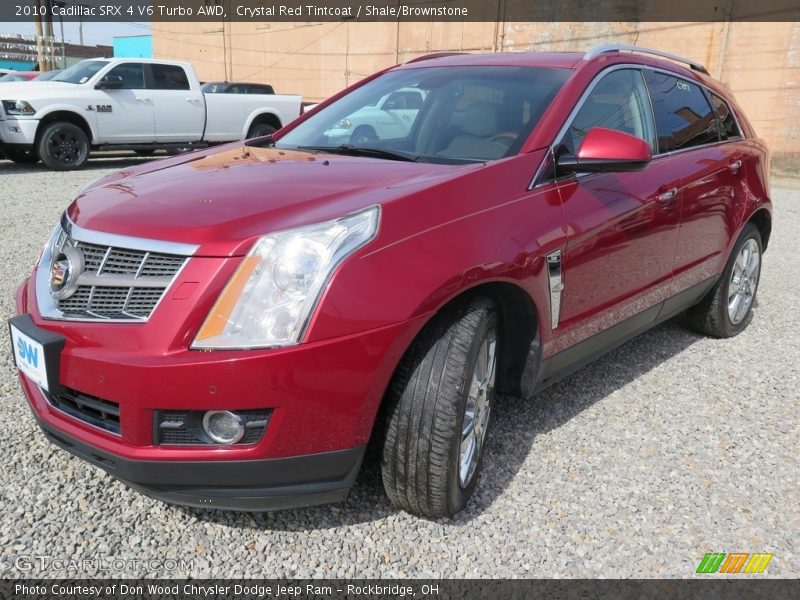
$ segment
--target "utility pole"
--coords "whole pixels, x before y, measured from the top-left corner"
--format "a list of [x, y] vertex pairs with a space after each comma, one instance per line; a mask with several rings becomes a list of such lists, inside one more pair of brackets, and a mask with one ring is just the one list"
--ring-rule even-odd
[[66, 62], [65, 39], [63, 21], [63, 17], [60, 17], [60, 22], [61, 44], [61, 68], [64, 69], [67, 67]]
[[34, 0], [35, 27], [37, 54], [37, 63], [39, 71], [44, 71], [44, 57], [43, 36], [43, 32], [41, 11], [40, 0]]
[[53, 41], [54, 41], [52, 17], [52, 0], [44, 0], [44, 7], [45, 11], [44, 20], [44, 30], [45, 42], [47, 45], [47, 68], [42, 70], [52, 70], [54, 58], [54, 46]]

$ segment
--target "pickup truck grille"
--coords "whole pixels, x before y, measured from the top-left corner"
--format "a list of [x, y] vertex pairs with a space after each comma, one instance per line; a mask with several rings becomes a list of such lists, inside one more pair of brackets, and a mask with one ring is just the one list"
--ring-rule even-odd
[[56, 301], [56, 307], [65, 317], [104, 320], [144, 320], [148, 319], [175, 277], [187, 260], [185, 256], [129, 249], [84, 242], [73, 239], [62, 227], [53, 249], [56, 254], [68, 247], [74, 247], [82, 252], [85, 267], [78, 281], [80, 285], [70, 297]]

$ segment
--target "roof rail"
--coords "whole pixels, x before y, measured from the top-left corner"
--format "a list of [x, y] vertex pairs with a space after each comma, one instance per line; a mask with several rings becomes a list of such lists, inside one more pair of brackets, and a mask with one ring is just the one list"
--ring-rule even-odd
[[403, 64], [408, 64], [439, 58], [450, 56], [461, 55], [466, 53], [453, 51], [451, 52], [440, 52], [432, 53], [413, 58], [407, 61]]
[[709, 74], [706, 68], [701, 64], [679, 56], [654, 49], [629, 45], [619, 44], [605, 44], [593, 48], [583, 56], [585, 60], [589, 60], [606, 53], [626, 51], [652, 55], [688, 65], [691, 69], [707, 75]]

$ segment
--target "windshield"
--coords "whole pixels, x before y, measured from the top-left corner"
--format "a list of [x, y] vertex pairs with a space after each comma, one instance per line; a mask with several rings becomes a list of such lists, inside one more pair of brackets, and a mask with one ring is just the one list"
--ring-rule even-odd
[[61, 70], [55, 71], [45, 72], [38, 75], [34, 78], [34, 81], [46, 81], [51, 80], [55, 77], [61, 73]]
[[90, 79], [109, 62], [106, 61], [91, 60], [80, 62], [62, 71], [50, 80], [53, 81], [65, 82], [75, 84], [82, 84]]
[[360, 148], [385, 151], [369, 155], [387, 158], [392, 154], [405, 159], [448, 164], [490, 161], [517, 153], [553, 98], [570, 74], [568, 70], [546, 68], [461, 66], [402, 69], [385, 74], [359, 88], [312, 116], [277, 141], [276, 147], [292, 149], [309, 149], [356, 154]]

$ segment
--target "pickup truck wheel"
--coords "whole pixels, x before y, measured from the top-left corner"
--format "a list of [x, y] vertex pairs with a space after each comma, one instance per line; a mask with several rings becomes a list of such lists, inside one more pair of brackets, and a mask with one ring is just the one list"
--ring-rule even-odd
[[498, 320], [495, 305], [487, 298], [476, 298], [468, 303], [458, 305], [434, 318], [417, 337], [398, 368], [388, 394], [387, 419], [381, 459], [384, 487], [391, 502], [397, 508], [429, 517], [452, 516], [465, 506], [475, 487], [490, 425], [499, 351]]
[[364, 125], [356, 127], [356, 128], [350, 138], [350, 143], [363, 145], [377, 141], [378, 137], [374, 129], [371, 126]]
[[60, 171], [77, 169], [83, 166], [88, 159], [90, 151], [90, 142], [84, 131], [79, 127], [71, 123], [63, 122], [56, 122], [47, 126], [42, 133], [38, 142], [38, 154], [43, 163], [49, 168]]
[[748, 223], [743, 230], [732, 251], [722, 275], [714, 287], [702, 301], [687, 312], [690, 323], [697, 330], [708, 335], [721, 338], [733, 337], [745, 329], [752, 319], [752, 310], [760, 278], [761, 258], [763, 250], [760, 232], [754, 224]]
[[5, 154], [8, 159], [19, 164], [33, 164], [37, 163], [39, 159], [33, 151], [11, 149], [5, 151]]
[[269, 124], [263, 123], [259, 123], [252, 125], [248, 133], [247, 138], [254, 138], [268, 136], [278, 130], [275, 127]]

